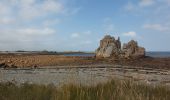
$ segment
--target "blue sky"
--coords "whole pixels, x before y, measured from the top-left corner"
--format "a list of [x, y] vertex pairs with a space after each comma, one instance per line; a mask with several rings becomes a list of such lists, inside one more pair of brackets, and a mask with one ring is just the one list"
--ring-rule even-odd
[[99, 42], [103, 37], [104, 35], [109, 34], [116, 37], [120, 37], [122, 44], [132, 39], [138, 41], [138, 44], [146, 48], [147, 51], [170, 51], [170, 45], [169, 47], [170, 39], [170, 0], [0, 0], [0, 50], [43, 50], [66, 51], [93, 51], [99, 46]]

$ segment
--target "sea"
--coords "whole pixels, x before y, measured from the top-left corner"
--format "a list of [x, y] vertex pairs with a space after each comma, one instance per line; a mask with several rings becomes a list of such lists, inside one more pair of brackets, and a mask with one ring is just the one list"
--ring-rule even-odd
[[[146, 56], [154, 57], [165, 58], [170, 57], [170, 52], [161, 52], [153, 51], [155, 52], [150, 51], [148, 52], [146, 52]], [[92, 57], [96, 55], [93, 53], [72, 53], [70, 54], [64, 54], [64, 56], [75, 56], [88, 57]]]
[[[161, 51], [147, 51], [146, 54], [146, 56], [154, 57], [165, 58], [169, 57], [170, 59], [170, 51], [165, 51], [167, 52]], [[70, 56], [74, 56], [87, 57], [92, 57], [96, 55], [94, 53], [90, 53], [87, 52], [83, 53], [63, 53], [58, 55]], [[35, 54], [40, 52], [15, 52], [16, 51], [12, 52], [11, 51], [9, 52], [4, 52], [0, 51], [0, 54], [9, 54], [7, 53], [16, 54], [31, 54], [29, 53], [34, 54], [35, 53]]]
[[166, 57], [170, 57], [170, 52], [159, 52], [155, 51], [153, 52], [146, 52], [146, 56], [155, 57], [165, 58]]

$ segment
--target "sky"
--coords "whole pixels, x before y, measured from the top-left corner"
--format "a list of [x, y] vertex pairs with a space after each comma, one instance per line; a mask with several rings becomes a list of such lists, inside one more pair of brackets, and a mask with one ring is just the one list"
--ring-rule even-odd
[[28, 51], [37, 50], [62, 51], [94, 51], [99, 45], [99, 41], [106, 35], [110, 35], [116, 38], [119, 36], [122, 44], [127, 42], [133, 39], [137, 41], [139, 45], [145, 47], [147, 51], [170, 51], [170, 0], [0, 0], [0, 50], [3, 51], [28, 50]]

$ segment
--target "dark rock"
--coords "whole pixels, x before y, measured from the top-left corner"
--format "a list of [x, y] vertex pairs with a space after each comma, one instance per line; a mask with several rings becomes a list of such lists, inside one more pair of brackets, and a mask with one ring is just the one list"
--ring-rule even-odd
[[1, 63], [0, 66], [0, 68], [8, 68], [9, 66], [5, 63]]
[[39, 67], [36, 65], [33, 66], [34, 70], [35, 69]]
[[12, 68], [17, 68], [19, 67], [13, 64], [9, 67]]
[[5, 64], [6, 63], [1, 63], [0, 66], [0, 68], [4, 68]]

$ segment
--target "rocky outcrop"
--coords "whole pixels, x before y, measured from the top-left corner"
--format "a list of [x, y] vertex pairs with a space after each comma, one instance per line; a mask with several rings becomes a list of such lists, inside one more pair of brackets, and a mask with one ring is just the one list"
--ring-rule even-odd
[[132, 40], [126, 44], [124, 44], [122, 49], [123, 55], [123, 57], [127, 58], [134, 57], [141, 57], [145, 56], [145, 48], [138, 46], [138, 43], [136, 41]]
[[0, 68], [8, 68], [9, 66], [5, 63], [1, 63], [0, 66]]
[[124, 58], [139, 57], [144, 57], [145, 55], [145, 49], [143, 47], [139, 47], [137, 42], [133, 40], [132, 40], [126, 44], [124, 44], [122, 50], [121, 47], [121, 43], [119, 37], [117, 40], [113, 37], [109, 35], [107, 35], [100, 41], [100, 45], [99, 47], [96, 51], [96, 57], [101, 57], [105, 58], [109, 57], [116, 58]]
[[121, 47], [121, 43], [118, 37], [117, 41], [114, 37], [109, 36], [111, 35], [106, 35], [100, 42], [100, 46], [96, 51], [96, 56], [99, 57], [105, 57], [103, 58], [108, 57], [115, 56], [115, 57], [119, 55], [120, 53]]

